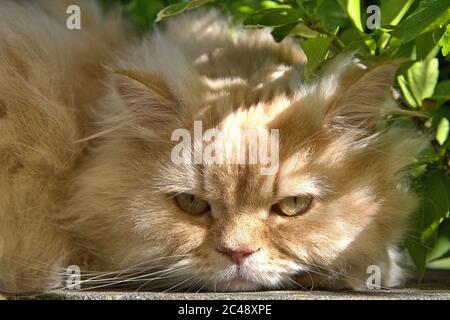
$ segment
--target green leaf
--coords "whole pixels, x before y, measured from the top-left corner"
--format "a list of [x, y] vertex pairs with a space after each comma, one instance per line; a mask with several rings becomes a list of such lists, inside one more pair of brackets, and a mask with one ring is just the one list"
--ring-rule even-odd
[[450, 180], [443, 171], [435, 170], [422, 178], [417, 189], [421, 195], [422, 199], [420, 207], [414, 216], [415, 231], [407, 242], [407, 247], [413, 260], [418, 268], [421, 279], [424, 275], [428, 252], [432, 250], [436, 243], [438, 238], [438, 229], [439, 225], [444, 218], [448, 216], [450, 208], [450, 201], [449, 197], [450, 191]]
[[271, 33], [276, 42], [281, 42], [286, 36], [290, 34], [293, 29], [297, 26], [297, 23], [293, 23], [289, 24], [277, 27], [273, 29]]
[[338, 2], [342, 9], [346, 12], [357, 29], [363, 32], [364, 30], [361, 20], [361, 7], [360, 0], [338, 0]]
[[397, 38], [391, 37], [389, 44], [390, 47], [393, 48], [393, 52], [389, 56], [393, 59], [398, 59], [398, 58], [402, 59], [407, 58], [411, 59], [415, 59], [415, 47], [414, 42], [401, 43]]
[[450, 257], [450, 219], [447, 218], [440, 224], [438, 234], [439, 234], [438, 239], [433, 249], [429, 253], [427, 258], [428, 262], [439, 259], [443, 258]]
[[279, 3], [274, 1], [264, 0], [260, 2], [262, 7], [267, 9], [280, 8], [289, 8], [289, 6], [282, 4]]
[[278, 8], [274, 9], [267, 9], [259, 11], [249, 16], [242, 22], [245, 27], [263, 27], [267, 26], [274, 27], [282, 26], [295, 23], [299, 21], [301, 15], [299, 10], [295, 9]]
[[431, 31], [418, 36], [415, 41], [416, 47], [417, 60], [421, 60], [430, 59], [436, 57], [440, 51], [439, 48], [435, 42], [433, 38], [434, 33], [435, 32]]
[[321, 37], [309, 39], [302, 42], [301, 46], [303, 50], [306, 55], [308, 62], [305, 71], [305, 76], [308, 77], [317, 69], [317, 67], [323, 63], [327, 57], [328, 52], [330, 45], [332, 42], [332, 38], [327, 36], [321, 36]]
[[380, 35], [377, 42], [377, 47], [379, 47], [381, 51], [385, 49], [392, 37], [386, 32], [384, 32], [380, 29], [379, 29], [375, 31], [375, 33], [379, 32], [380, 34]]
[[436, 171], [432, 177], [431, 183], [432, 181], [433, 185], [428, 187], [430, 188], [427, 193], [436, 211], [437, 220], [441, 220], [449, 216], [450, 208], [450, 179], [445, 173], [440, 171]]
[[411, 236], [406, 245], [407, 248], [413, 261], [417, 268], [419, 273], [419, 277], [420, 281], [422, 280], [425, 273], [425, 271], [427, 255], [428, 250], [424, 247], [420, 240], [415, 238], [415, 236]]
[[384, 24], [397, 25], [402, 19], [411, 7], [414, 4], [415, 0], [394, 0], [396, 1], [388, 0], [381, 0], [380, 3], [381, 20], [383, 25]]
[[450, 99], [450, 80], [445, 80], [443, 81], [442, 81], [437, 84], [433, 95], [432, 98], [437, 100], [440, 99], [446, 99], [446, 100]]
[[408, 80], [413, 94], [420, 106], [422, 104], [423, 100], [432, 96], [434, 92], [436, 85], [438, 81], [439, 71], [439, 63], [437, 58], [428, 60], [420, 61], [413, 64], [408, 70]]
[[439, 67], [438, 59], [433, 59], [418, 61], [413, 64], [405, 71], [398, 76], [398, 81], [406, 100], [411, 107], [416, 108], [420, 108], [424, 99], [429, 98], [433, 95], [438, 80], [439, 72], [438, 65]]
[[290, 34], [293, 35], [299, 36], [305, 38], [315, 38], [321, 35], [320, 34], [320, 33], [316, 31], [311, 29], [304, 24], [302, 23], [300, 23], [296, 25], [295, 28], [290, 31]]
[[408, 104], [408, 105], [414, 109], [416, 109], [420, 107], [415, 98], [410, 88], [406, 75], [402, 74], [398, 74], [397, 81], [401, 89], [403, 96]]
[[450, 269], [450, 257], [432, 261], [426, 266], [431, 269], [444, 269], [446, 270]]
[[214, 0], [193, 0], [191, 1], [186, 3], [184, 2], [176, 3], [169, 6], [160, 11], [159, 12], [156, 19], [156, 22], [159, 22], [171, 16], [176, 15], [186, 10], [193, 9], [211, 2], [216, 1]]
[[341, 42], [345, 45], [345, 50], [349, 52], [352, 51], [358, 52], [358, 55], [363, 56], [372, 56], [376, 53], [377, 45], [375, 40], [370, 36], [360, 31], [354, 26], [350, 26], [339, 33], [339, 38]]
[[188, 4], [186, 3], [176, 3], [165, 8], [158, 13], [156, 20], [156, 22], [159, 22], [166, 18], [177, 14], [180, 13], [186, 9]]
[[438, 45], [442, 48], [441, 51], [443, 56], [447, 56], [450, 52], [450, 25], [446, 25], [446, 30], [444, 34], [440, 40], [438, 41]]
[[441, 15], [431, 24], [426, 28], [424, 32], [428, 32], [439, 28], [445, 28], [445, 27], [450, 21], [450, 6], [448, 9], [443, 11]]
[[371, 55], [375, 55], [377, 47], [377, 43], [376, 42], [373, 38], [367, 37], [369, 38], [364, 39], [364, 43], [370, 51]]
[[414, 39], [431, 25], [442, 15], [446, 13], [447, 10], [450, 6], [450, 0], [423, 0], [418, 8], [409, 16], [398, 25], [391, 33], [394, 36], [398, 38], [403, 42], [407, 42]]
[[318, 5], [316, 15], [313, 17], [320, 21], [324, 28], [328, 30], [333, 30], [337, 27], [340, 27], [342, 29], [352, 25], [348, 15], [345, 11], [345, 9], [342, 9], [340, 5], [335, 1], [326, 0], [322, 2], [322, 3]]
[[446, 104], [442, 104], [437, 110], [435, 110], [432, 121], [432, 126], [433, 128], [437, 128], [438, 125], [441, 119], [441, 118], [445, 117], [450, 119], [450, 105]]
[[439, 122], [436, 134], [436, 139], [438, 143], [442, 146], [446, 141], [448, 137], [449, 133], [449, 121], [448, 119], [444, 117]]

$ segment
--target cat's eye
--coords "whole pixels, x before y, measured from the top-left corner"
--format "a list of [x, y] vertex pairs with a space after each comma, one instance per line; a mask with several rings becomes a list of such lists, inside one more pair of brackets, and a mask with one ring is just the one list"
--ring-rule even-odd
[[179, 207], [184, 211], [189, 214], [196, 214], [194, 215], [202, 214], [210, 210], [210, 206], [208, 202], [196, 196], [190, 194], [184, 193], [182, 193], [175, 196], [175, 200]]
[[295, 197], [288, 197], [283, 199], [276, 204], [272, 207], [272, 211], [285, 216], [297, 216], [301, 214], [305, 213], [310, 209], [314, 199], [312, 196], [297, 196]]

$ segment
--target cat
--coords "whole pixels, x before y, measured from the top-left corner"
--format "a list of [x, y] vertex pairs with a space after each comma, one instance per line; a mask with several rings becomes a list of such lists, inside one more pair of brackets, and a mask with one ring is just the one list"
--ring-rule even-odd
[[[401, 285], [407, 273], [402, 267], [407, 258], [400, 247], [417, 204], [417, 196], [409, 190], [405, 172], [425, 140], [409, 126], [387, 125], [386, 116], [406, 113], [396, 106], [391, 89], [398, 65], [395, 61], [366, 66], [349, 53], [334, 57], [310, 79], [303, 78], [307, 59], [295, 40], [289, 38], [277, 44], [266, 30], [241, 30], [216, 11], [197, 11], [169, 19], [163, 26], [141, 38], [128, 34], [118, 12], [104, 16], [92, 1], [46, 1], [26, 2], [1, 1], [0, 8], [0, 174], [0, 292], [43, 292], [70, 287], [71, 270], [81, 270], [81, 289], [111, 286], [143, 289], [229, 291], [305, 288], [366, 290], [369, 266], [379, 268], [381, 288]], [[259, 163], [175, 163], [170, 157], [179, 141], [172, 136], [178, 128], [193, 133], [194, 122], [201, 122], [203, 130], [216, 129], [222, 133], [222, 145], [251, 144], [245, 129], [279, 130], [278, 168], [274, 174], [261, 175]], [[65, 25], [67, 5], [75, 3], [81, 7], [81, 30], [68, 30]], [[196, 139], [194, 145], [206, 148], [211, 142]]]

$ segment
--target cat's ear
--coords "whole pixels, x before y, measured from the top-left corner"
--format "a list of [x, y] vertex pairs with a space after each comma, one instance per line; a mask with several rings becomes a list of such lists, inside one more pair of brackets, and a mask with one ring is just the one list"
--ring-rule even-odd
[[118, 95], [129, 110], [136, 111], [144, 109], [155, 112], [158, 111], [168, 111], [173, 108], [176, 103], [176, 99], [162, 79], [156, 75], [130, 70], [112, 70], [112, 78], [115, 89]]
[[344, 75], [338, 83], [339, 87], [337, 93], [327, 107], [326, 116], [331, 124], [364, 128], [369, 129], [373, 129], [378, 121], [385, 115], [395, 111], [395, 109], [385, 103], [392, 98], [392, 86], [399, 64], [398, 62], [383, 63], [383, 64], [350, 74]]

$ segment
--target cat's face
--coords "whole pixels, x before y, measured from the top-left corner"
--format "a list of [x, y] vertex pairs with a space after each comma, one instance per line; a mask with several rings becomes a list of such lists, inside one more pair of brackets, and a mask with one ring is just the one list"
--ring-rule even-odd
[[[375, 126], [381, 116], [370, 108], [381, 106], [388, 93], [395, 66], [384, 65], [371, 70], [357, 72], [352, 79], [329, 79], [291, 96], [279, 95], [264, 101], [238, 105], [234, 96], [211, 96], [199, 94], [195, 99], [182, 99], [171, 92], [168, 85], [149, 77], [123, 72], [116, 79], [117, 92], [132, 111], [127, 125], [106, 137], [80, 180], [81, 190], [73, 200], [73, 216], [77, 216], [73, 225], [83, 245], [92, 250], [105, 269], [154, 268], [158, 270], [144, 278], [150, 287], [155, 283], [180, 289], [229, 290], [254, 290], [264, 288], [295, 287], [302, 275], [329, 274], [330, 269], [341, 273], [351, 269], [354, 275], [365, 271], [368, 266], [385, 260], [387, 253], [384, 245], [396, 237], [403, 227], [405, 217], [413, 205], [409, 196], [396, 192], [396, 172], [411, 160], [404, 158], [385, 158], [399, 146], [391, 137], [377, 138]], [[195, 138], [194, 121], [201, 121], [203, 132], [212, 127], [221, 131], [223, 146], [249, 146], [252, 140], [247, 136], [246, 129], [259, 128], [279, 130], [273, 160], [276, 170], [267, 175], [260, 172], [268, 164], [255, 163], [229, 164], [173, 162], [173, 149], [180, 141], [173, 141], [173, 131], [183, 128]], [[275, 142], [270, 135], [258, 136], [270, 146]], [[204, 151], [210, 143], [204, 141], [200, 143], [193, 138], [192, 144], [202, 145]], [[364, 279], [352, 279], [356, 286]]]

